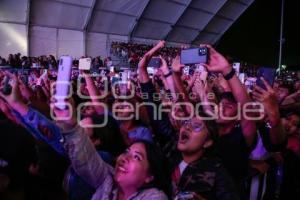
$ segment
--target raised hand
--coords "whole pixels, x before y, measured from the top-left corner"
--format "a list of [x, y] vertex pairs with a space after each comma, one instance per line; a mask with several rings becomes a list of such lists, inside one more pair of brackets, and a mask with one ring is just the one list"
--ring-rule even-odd
[[[16, 75], [14, 74], [9, 73], [11, 72], [5, 72], [6, 76], [13, 80], [11, 81], [9, 81], [9, 83], [11, 87], [12, 88], [10, 93], [8, 94], [4, 94], [1, 92], [0, 91], [0, 96], [7, 101], [10, 105], [15, 103], [19, 103], [22, 102], [22, 96], [19, 87], [19, 81]], [[1, 89], [1, 91], [4, 86], [2, 84]]]
[[256, 85], [254, 86], [254, 90], [252, 94], [254, 99], [259, 102], [263, 104], [265, 113], [267, 114], [270, 121], [274, 123], [278, 122], [279, 119], [280, 121], [279, 111], [279, 107], [276, 96], [275, 92], [271, 86], [262, 78], [261, 79], [266, 89], [264, 89]]
[[6, 95], [1, 92], [0, 91], [0, 95], [11, 107], [22, 115], [25, 115], [28, 111], [28, 106], [23, 102], [23, 98], [20, 91], [19, 86], [19, 81], [16, 75], [6, 72], [6, 76], [7, 76], [13, 80], [10, 82], [10, 84], [12, 88], [11, 93]]
[[53, 112], [55, 115], [55, 120], [56, 120], [58, 125], [64, 130], [68, 130], [76, 126], [77, 122], [77, 117], [76, 113], [77, 111], [74, 105], [74, 101], [72, 98], [68, 99], [65, 99], [66, 107], [66, 108], [62, 110], [56, 107], [55, 104], [56, 101], [54, 97], [53, 99], [52, 97], [50, 107]]
[[160, 40], [156, 45], [156, 47], [161, 48], [163, 48], [165, 45], [165, 41], [164, 40]]
[[181, 71], [184, 66], [185, 65], [181, 64], [179, 55], [177, 55], [173, 60], [172, 64], [172, 68], [173, 72], [181, 72]]
[[161, 56], [159, 56], [161, 60], [161, 64], [160, 69], [161, 70], [163, 74], [167, 74], [169, 71], [169, 70], [166, 60]]
[[20, 76], [19, 81], [19, 85], [20, 91], [22, 95], [26, 100], [30, 101], [31, 98], [34, 97], [34, 93], [26, 84], [26, 82], [25, 84]]
[[219, 72], [225, 75], [229, 73], [231, 69], [231, 67], [229, 63], [225, 57], [218, 52], [210, 45], [200, 45], [203, 47], [207, 47], [208, 51], [208, 57], [209, 55], [208, 62], [207, 64], [203, 63], [203, 64], [207, 69], [208, 71], [215, 72]]

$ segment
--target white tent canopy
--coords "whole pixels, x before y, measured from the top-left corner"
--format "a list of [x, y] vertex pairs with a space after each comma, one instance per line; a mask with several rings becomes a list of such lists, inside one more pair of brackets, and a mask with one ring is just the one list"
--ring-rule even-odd
[[208, 43], [214, 44], [248, 7], [255, 0], [0, 0], [0, 56], [6, 56], [10, 53], [15, 53], [20, 52], [25, 55], [36, 56], [46, 54], [52, 54], [56, 56], [67, 54], [77, 57], [84, 55], [94, 56], [98, 55], [107, 56], [111, 41], [130, 41], [152, 43], [163, 38], [173, 45]]

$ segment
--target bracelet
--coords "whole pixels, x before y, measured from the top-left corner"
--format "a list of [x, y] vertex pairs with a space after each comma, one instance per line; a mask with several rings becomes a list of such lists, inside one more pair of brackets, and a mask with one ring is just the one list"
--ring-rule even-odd
[[226, 80], [230, 80], [235, 74], [235, 70], [233, 67], [232, 69], [228, 74], [224, 75], [224, 79]]
[[172, 75], [172, 70], [170, 70], [169, 73], [168, 73], [162, 76], [164, 76], [164, 78], [166, 78]]

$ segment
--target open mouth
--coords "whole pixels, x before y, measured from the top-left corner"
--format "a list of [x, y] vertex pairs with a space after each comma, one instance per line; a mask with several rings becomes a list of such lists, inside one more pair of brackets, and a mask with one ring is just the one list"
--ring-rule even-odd
[[118, 165], [117, 167], [117, 171], [123, 173], [128, 173], [128, 170], [124, 167], [122, 165]]
[[179, 143], [183, 144], [187, 142], [189, 139], [189, 134], [186, 132], [184, 131], [180, 133], [179, 142]]

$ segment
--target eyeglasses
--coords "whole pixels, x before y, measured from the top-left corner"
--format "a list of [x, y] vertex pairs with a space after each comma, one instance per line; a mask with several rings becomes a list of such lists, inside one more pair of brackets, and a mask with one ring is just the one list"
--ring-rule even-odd
[[180, 121], [181, 126], [184, 127], [188, 128], [194, 131], [195, 132], [201, 132], [203, 130], [204, 126], [204, 124], [202, 123], [196, 122], [192, 122], [191, 118], [190, 120], [184, 120]]

